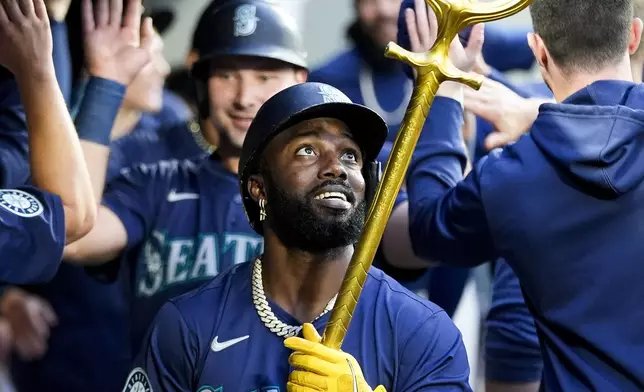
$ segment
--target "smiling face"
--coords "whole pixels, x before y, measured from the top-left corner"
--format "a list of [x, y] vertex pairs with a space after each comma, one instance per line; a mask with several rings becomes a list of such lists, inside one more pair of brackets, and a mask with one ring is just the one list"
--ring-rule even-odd
[[280, 61], [255, 57], [229, 56], [212, 62], [211, 74], [208, 82], [210, 111], [210, 118], [213, 124], [221, 133], [220, 149], [240, 151], [249, 127], [260, 107], [271, 97], [282, 90], [295, 84], [304, 82], [307, 76], [306, 71], [298, 69], [286, 63]]
[[263, 165], [259, 175], [250, 176], [249, 191], [255, 201], [265, 197], [267, 213], [266, 227], [273, 231], [286, 247], [313, 252], [322, 252], [356, 243], [362, 231], [366, 214], [365, 183], [362, 171], [363, 161], [362, 154], [345, 124], [336, 119], [319, 118], [302, 122], [282, 132], [270, 142], [263, 155]]

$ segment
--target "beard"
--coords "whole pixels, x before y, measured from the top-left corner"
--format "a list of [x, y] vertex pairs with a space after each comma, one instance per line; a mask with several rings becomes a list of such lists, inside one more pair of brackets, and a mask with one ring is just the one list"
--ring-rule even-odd
[[[362, 232], [366, 217], [366, 201], [362, 200], [358, 205], [349, 212], [335, 213], [329, 209], [327, 213], [317, 208], [306, 198], [299, 198], [291, 196], [278, 187], [270, 185], [274, 184], [272, 180], [267, 179], [268, 185], [267, 205], [270, 209], [267, 218], [273, 231], [287, 248], [296, 249], [311, 253], [322, 253], [356, 243], [359, 239]], [[322, 185], [324, 186], [338, 182], [328, 181]]]

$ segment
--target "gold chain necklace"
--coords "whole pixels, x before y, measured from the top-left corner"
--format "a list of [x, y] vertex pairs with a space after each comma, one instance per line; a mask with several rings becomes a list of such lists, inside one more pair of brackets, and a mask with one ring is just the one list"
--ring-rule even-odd
[[[278, 319], [272, 311], [265, 295], [262, 278], [262, 262], [258, 257], [254, 263], [252, 273], [252, 295], [255, 308], [261, 320], [268, 329], [280, 337], [286, 338], [298, 335], [303, 326], [291, 326]], [[323, 311], [314, 321], [320, 318], [333, 309], [337, 296], [336, 294], [329, 302]]]

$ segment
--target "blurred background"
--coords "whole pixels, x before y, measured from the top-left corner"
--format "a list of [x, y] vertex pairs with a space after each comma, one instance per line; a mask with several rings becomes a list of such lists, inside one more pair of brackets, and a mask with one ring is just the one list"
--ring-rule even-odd
[[[289, 10], [290, 10], [299, 23], [304, 35], [304, 41], [308, 50], [311, 68], [314, 69], [333, 56], [349, 48], [345, 32], [347, 27], [355, 17], [353, 5], [354, 0], [274, 0]], [[209, 0], [144, 0], [146, 11], [162, 11], [167, 10], [173, 14], [173, 20], [164, 35], [165, 47], [165, 56], [173, 67], [183, 64], [197, 19]], [[529, 26], [531, 21], [527, 10], [512, 17], [493, 23], [504, 25], [518, 25]], [[516, 72], [508, 74], [512, 79], [519, 80], [530, 79], [537, 75], [533, 72]]]

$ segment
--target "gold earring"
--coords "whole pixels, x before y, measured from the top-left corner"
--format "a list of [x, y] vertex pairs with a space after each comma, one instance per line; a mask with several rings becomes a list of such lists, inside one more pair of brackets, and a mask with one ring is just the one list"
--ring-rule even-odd
[[260, 213], [259, 219], [260, 221], [264, 221], [265, 220], [267, 215], [266, 216], [265, 203], [265, 199], [260, 199], [259, 202], [259, 215]]

